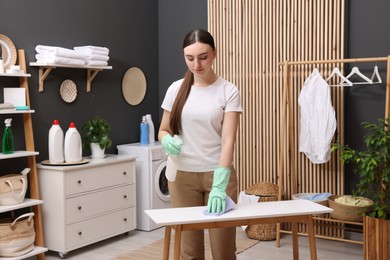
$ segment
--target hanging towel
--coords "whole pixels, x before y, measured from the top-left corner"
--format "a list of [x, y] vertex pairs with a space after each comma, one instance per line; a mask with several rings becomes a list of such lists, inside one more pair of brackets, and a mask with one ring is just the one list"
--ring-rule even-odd
[[76, 59], [84, 60], [86, 56], [85, 54], [79, 53], [74, 50], [60, 47], [52, 46], [41, 45], [37, 45], [35, 49], [38, 54], [46, 54], [60, 57]]
[[313, 71], [306, 80], [298, 98], [299, 105], [301, 106], [301, 114], [299, 151], [304, 153], [315, 164], [325, 163], [330, 160], [331, 146], [330, 148], [331, 141], [335, 132], [337, 123], [335, 116], [335, 112], [331, 102], [330, 88], [327, 82], [323, 78], [316, 68]]

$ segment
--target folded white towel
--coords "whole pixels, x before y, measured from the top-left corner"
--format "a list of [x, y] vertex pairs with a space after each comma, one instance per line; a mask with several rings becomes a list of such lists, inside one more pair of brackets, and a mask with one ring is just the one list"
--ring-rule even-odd
[[107, 66], [108, 64], [108, 62], [107, 61], [89, 60], [91, 61], [87, 61], [86, 65], [93, 66]]
[[40, 54], [36, 54], [37, 63], [52, 64], [74, 65], [85, 65], [85, 61], [84, 60], [68, 58], [64, 57], [54, 56], [49, 56]]
[[87, 61], [92, 61], [90, 60], [99, 61], [107, 61], [109, 60], [109, 56], [107, 55], [103, 55], [94, 54], [90, 55], [87, 55], [85, 59]]
[[73, 47], [74, 50], [81, 51], [89, 51], [90, 53], [94, 53], [104, 55], [108, 55], [109, 53], [109, 49], [107, 47], [103, 47], [97, 46], [87, 45], [89, 46], [79, 46]]
[[41, 45], [37, 45], [35, 49], [36, 50], [38, 54], [49, 54], [61, 57], [76, 59], [84, 60], [86, 56], [85, 54], [77, 52], [74, 50], [61, 47], [51, 46]]

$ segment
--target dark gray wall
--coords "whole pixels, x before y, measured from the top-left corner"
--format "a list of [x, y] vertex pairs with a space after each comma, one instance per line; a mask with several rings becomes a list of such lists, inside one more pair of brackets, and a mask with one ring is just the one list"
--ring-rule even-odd
[[[207, 0], [199, 0], [195, 1], [189, 0], [166, 0], [162, 1], [159, 1], [159, 21], [158, 19], [159, 36], [159, 104], [161, 104], [167, 89], [172, 82], [183, 77], [187, 68], [184, 61], [182, 47], [182, 42], [186, 33], [193, 29], [200, 28], [207, 29]], [[160, 120], [162, 115], [162, 109], [159, 109]]]
[[[347, 53], [347, 57], [355, 58], [362, 57], [381, 57], [390, 55], [390, 36], [388, 26], [390, 23], [390, 17], [388, 13], [390, 10], [390, 1], [386, 0], [374, 0], [372, 1], [358, 0], [349, 1], [347, 9], [347, 22], [346, 33], [347, 43], [346, 47]], [[365, 133], [366, 133], [360, 124], [365, 121], [376, 123], [378, 118], [384, 118], [385, 100], [386, 63], [381, 62], [376, 64], [378, 65], [383, 83], [378, 85], [357, 85], [350, 88], [345, 88], [346, 92], [345, 101], [345, 142], [354, 148], [363, 149], [365, 144], [361, 141]], [[346, 189], [347, 195], [354, 188], [358, 180], [357, 176], [352, 173], [351, 166], [347, 165], [346, 170]], [[368, 76], [372, 76], [372, 71], [375, 63], [363, 63], [355, 64], [351, 63], [350, 67], [357, 65], [361, 72]]]
[[[110, 48], [110, 56], [109, 65], [113, 66], [113, 70], [104, 70], [97, 75], [92, 83], [92, 89], [91, 93], [86, 93], [86, 70], [57, 68], [50, 73], [45, 82], [44, 92], [38, 93], [38, 67], [27, 67], [28, 72], [32, 75], [29, 79], [30, 94], [32, 107], [36, 112], [33, 116], [33, 123], [35, 138], [36, 150], [40, 152], [37, 162], [48, 158], [47, 142], [49, 129], [53, 119], [59, 119], [65, 133], [71, 120], [75, 122], [79, 130], [86, 120], [95, 115], [99, 115], [107, 119], [112, 125], [112, 137], [114, 144], [108, 153], [117, 153], [116, 144], [139, 142], [139, 125], [142, 115], [150, 113], [153, 119], [157, 119], [159, 107], [158, 60], [158, 1], [146, 0], [66, 0], [37, 0], [33, 1], [11, 0], [1, 0], [0, 5], [0, 33], [9, 37], [17, 47], [25, 50], [27, 63], [35, 61], [35, 46], [39, 44], [65, 47], [70, 49], [74, 46], [91, 45], [104, 46]], [[129, 67], [139, 67], [145, 74], [148, 86], [145, 98], [141, 104], [134, 106], [127, 104], [122, 94], [122, 77]], [[78, 95], [75, 101], [70, 104], [64, 102], [60, 97], [59, 90], [61, 83], [68, 78], [76, 83], [78, 90]], [[17, 131], [17, 120], [13, 127]]]

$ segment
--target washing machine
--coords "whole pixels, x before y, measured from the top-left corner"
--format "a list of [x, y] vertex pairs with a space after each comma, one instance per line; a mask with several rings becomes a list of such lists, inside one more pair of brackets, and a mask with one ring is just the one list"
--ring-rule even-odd
[[146, 214], [144, 210], [154, 209], [169, 208], [171, 207], [168, 185], [168, 181], [165, 175], [167, 156], [165, 151], [159, 142], [151, 144], [143, 144], [137, 143], [117, 145], [118, 154], [124, 154], [136, 156], [136, 192], [137, 196], [136, 200], [137, 216], [137, 229], [145, 231], [150, 231], [160, 227], [160, 226], [154, 223]]

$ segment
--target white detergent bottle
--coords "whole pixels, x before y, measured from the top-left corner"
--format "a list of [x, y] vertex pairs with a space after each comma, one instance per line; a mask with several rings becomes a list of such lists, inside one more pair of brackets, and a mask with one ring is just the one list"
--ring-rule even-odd
[[151, 144], [155, 143], [155, 132], [154, 125], [152, 119], [151, 114], [146, 114], [146, 120], [149, 126], [149, 144]]
[[77, 163], [81, 161], [82, 159], [82, 146], [81, 137], [78, 131], [77, 130], [76, 125], [72, 122], [71, 122], [67, 131], [65, 135], [64, 149], [65, 153], [65, 162], [68, 163]]
[[51, 127], [49, 131], [48, 150], [49, 150], [49, 160], [51, 164], [56, 164], [65, 162], [64, 161], [64, 134], [62, 129], [61, 129], [59, 121], [56, 118], [53, 122]]

